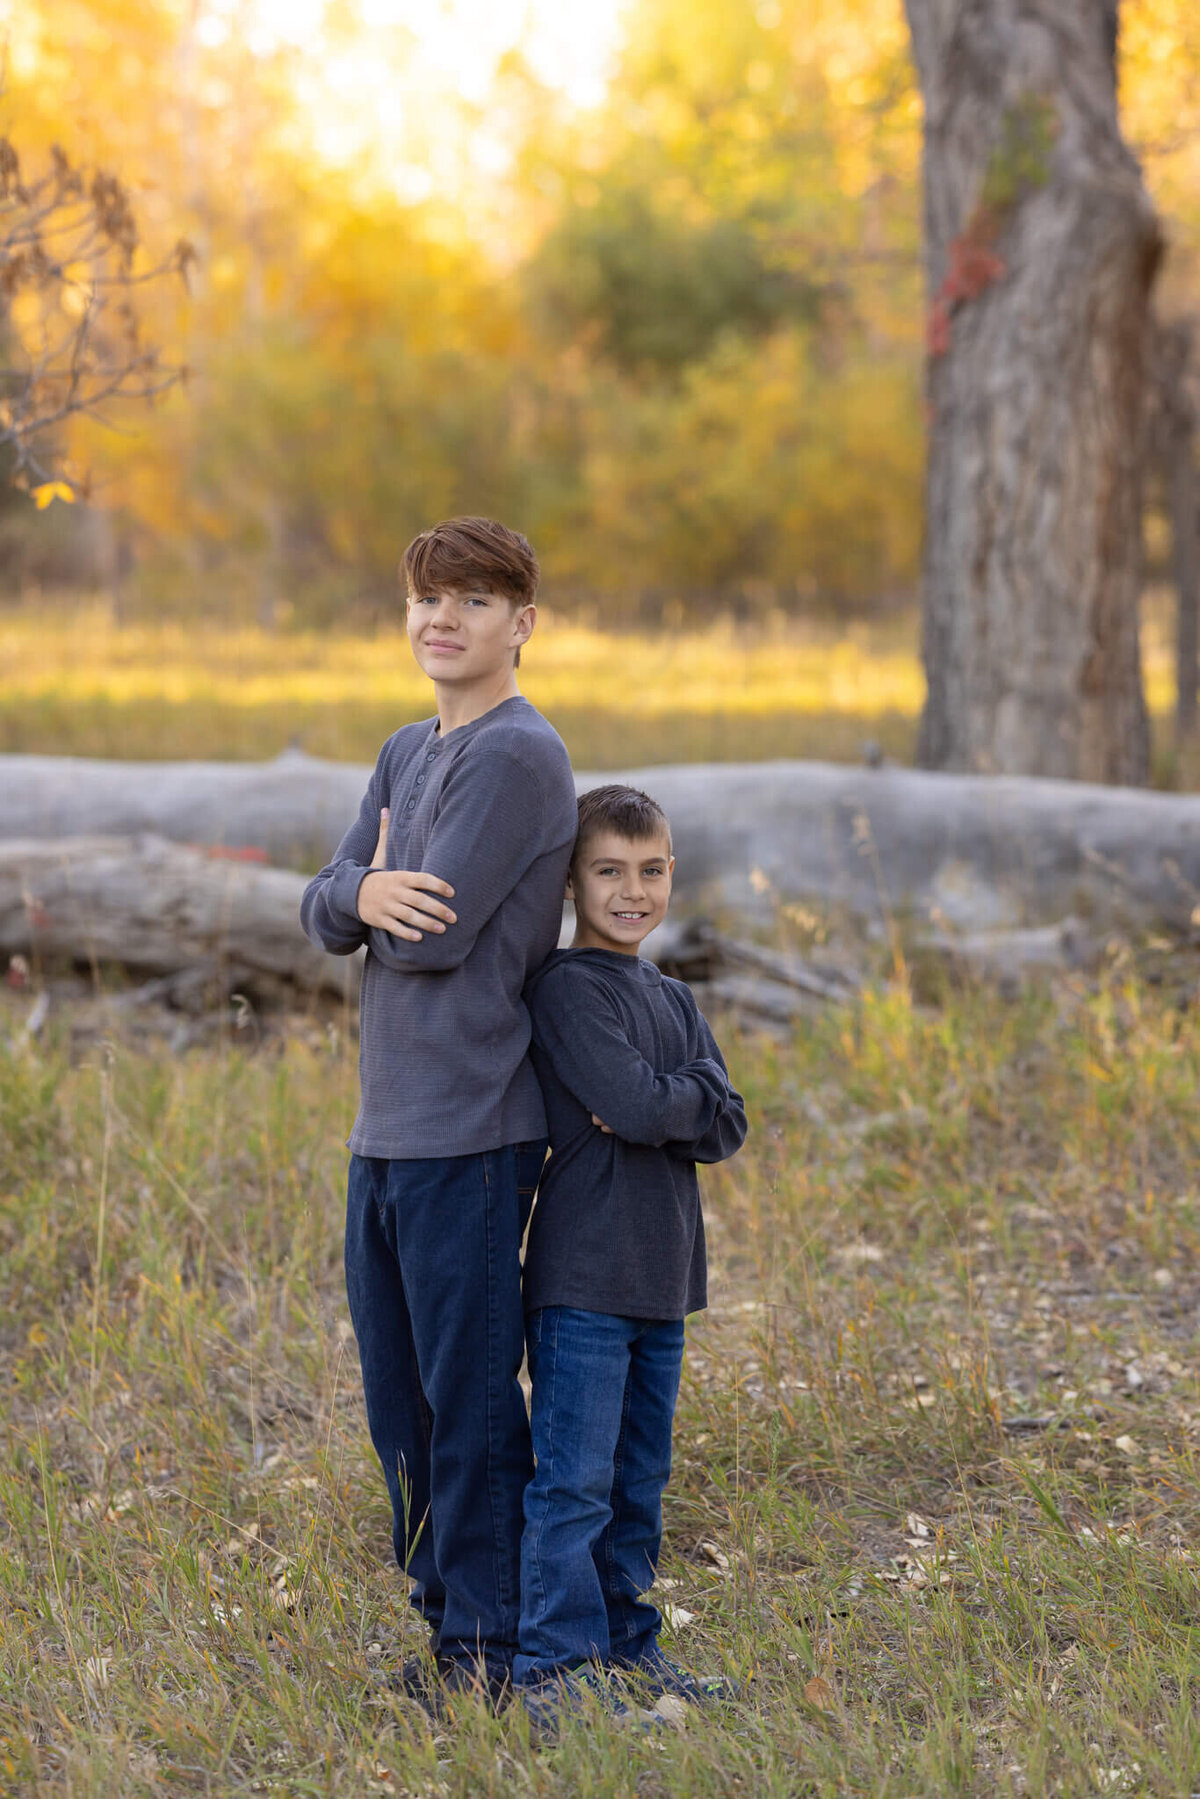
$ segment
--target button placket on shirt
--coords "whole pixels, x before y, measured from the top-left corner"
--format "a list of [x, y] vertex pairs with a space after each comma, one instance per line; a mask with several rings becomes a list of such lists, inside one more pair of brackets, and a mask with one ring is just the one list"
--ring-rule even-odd
[[[416, 774], [410, 796], [406, 803], [405, 811], [410, 814], [415, 811], [421, 796], [419, 791], [427, 781], [427, 769]], [[437, 750], [428, 750], [425, 755], [424, 760], [427, 765], [434, 763], [437, 758]]]

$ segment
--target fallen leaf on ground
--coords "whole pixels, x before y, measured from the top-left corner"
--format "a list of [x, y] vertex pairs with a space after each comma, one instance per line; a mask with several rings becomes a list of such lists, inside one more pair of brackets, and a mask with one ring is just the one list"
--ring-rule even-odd
[[830, 1683], [820, 1676], [814, 1676], [807, 1681], [804, 1691], [805, 1702], [816, 1709], [824, 1711], [832, 1711], [836, 1709], [837, 1703], [836, 1695]]

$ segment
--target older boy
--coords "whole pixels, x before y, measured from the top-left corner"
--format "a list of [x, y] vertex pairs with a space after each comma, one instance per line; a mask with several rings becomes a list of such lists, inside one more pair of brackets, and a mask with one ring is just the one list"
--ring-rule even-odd
[[747, 1131], [743, 1104], [690, 990], [638, 956], [638, 946], [666, 914], [674, 865], [667, 819], [653, 799], [627, 786], [605, 786], [583, 795], [567, 889], [577, 920], [572, 947], [551, 957], [528, 989], [534, 1063], [545, 1095], [552, 1151], [530, 1229], [524, 1276], [536, 1472], [526, 1494], [518, 1678], [535, 1721], [575, 1700], [591, 1665], [641, 1673], [643, 1692], [700, 1698], [701, 1684], [669, 1663], [657, 1644], [662, 1616], [643, 1596], [654, 1580], [661, 1537], [661, 1495], [668, 1473], [686, 1315], [706, 1304], [705, 1241], [694, 1164], [722, 1160], [738, 1150]]
[[[405, 553], [408, 634], [415, 658], [434, 683], [437, 717], [399, 730], [383, 745], [357, 819], [303, 897], [302, 920], [309, 937], [334, 954], [368, 947], [361, 988], [360, 1106], [351, 1137], [345, 1251], [348, 1302], [359, 1348], [368, 1420], [392, 1499], [395, 1554], [414, 1582], [412, 1602], [430, 1628], [437, 1672], [451, 1689], [482, 1683], [495, 1699], [506, 1687], [516, 1646], [522, 1494], [531, 1470], [529, 1432], [517, 1374], [524, 1349], [518, 1250], [547, 1144], [543, 1102], [527, 1054], [530, 1027], [521, 989], [557, 943], [565, 875], [575, 830], [575, 796], [567, 753], [554, 730], [518, 693], [514, 669], [536, 621], [537, 562], [526, 539], [492, 520], [461, 517], [417, 536]], [[429, 1671], [418, 1657], [399, 1677], [403, 1688], [422, 1695]]]

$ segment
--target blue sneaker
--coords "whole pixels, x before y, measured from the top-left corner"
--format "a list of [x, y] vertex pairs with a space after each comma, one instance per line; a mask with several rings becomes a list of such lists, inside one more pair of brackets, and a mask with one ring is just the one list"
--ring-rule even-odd
[[722, 1676], [700, 1677], [679, 1667], [655, 1644], [649, 1653], [633, 1661], [611, 1663], [615, 1673], [636, 1679], [639, 1691], [653, 1700], [671, 1697], [699, 1706], [731, 1700], [738, 1696], [737, 1684]]
[[642, 1729], [655, 1728], [662, 1722], [654, 1713], [627, 1704], [619, 1695], [603, 1669], [584, 1667], [550, 1675], [537, 1682], [518, 1686], [516, 1692], [529, 1720], [534, 1741], [545, 1746], [556, 1742], [564, 1722], [586, 1716], [590, 1706], [597, 1705], [614, 1722]]

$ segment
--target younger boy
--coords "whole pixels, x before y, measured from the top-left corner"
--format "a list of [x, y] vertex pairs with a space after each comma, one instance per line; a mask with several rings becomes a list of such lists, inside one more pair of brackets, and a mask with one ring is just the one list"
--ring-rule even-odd
[[575, 1697], [595, 1664], [639, 1673], [643, 1692], [700, 1698], [700, 1684], [669, 1662], [658, 1645], [662, 1616], [643, 1596], [654, 1580], [661, 1538], [661, 1495], [670, 1471], [672, 1427], [681, 1369], [685, 1315], [706, 1305], [705, 1239], [694, 1164], [722, 1160], [738, 1151], [747, 1131], [744, 1106], [690, 990], [638, 956], [638, 946], [667, 913], [674, 862], [667, 818], [653, 799], [627, 786], [605, 786], [583, 795], [567, 888], [577, 916], [572, 947], [552, 955], [526, 991], [533, 1032], [532, 1058], [544, 1093], [552, 1154], [542, 1181], [526, 1250], [524, 1285], [536, 1472], [526, 1492], [521, 1558], [522, 1606], [515, 1674], [534, 1719]]
[[[405, 553], [408, 634], [415, 658], [435, 686], [437, 717], [403, 727], [385, 743], [355, 821], [329, 864], [307, 887], [300, 916], [310, 938], [335, 954], [367, 947], [361, 990], [360, 1107], [351, 1137], [345, 1251], [348, 1302], [359, 1349], [369, 1427], [392, 1497], [394, 1553], [415, 1584], [411, 1600], [430, 1628], [437, 1672], [450, 1689], [482, 1685], [497, 1700], [507, 1685], [516, 1644], [522, 1495], [533, 1465], [518, 1373], [524, 1347], [518, 1250], [546, 1147], [544, 1107], [527, 1054], [530, 1028], [521, 989], [556, 944], [576, 813], [570, 764], [558, 734], [518, 693], [514, 668], [536, 620], [537, 563], [526, 538], [489, 519], [448, 520], [416, 538]], [[423, 1698], [434, 1669], [419, 1658], [400, 1675], [401, 1688]]]

